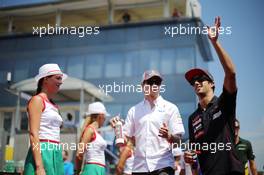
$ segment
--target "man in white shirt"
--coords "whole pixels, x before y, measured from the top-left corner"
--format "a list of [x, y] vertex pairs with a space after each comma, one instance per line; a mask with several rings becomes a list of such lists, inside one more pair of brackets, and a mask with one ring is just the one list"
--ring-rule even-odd
[[[154, 70], [145, 71], [141, 82], [144, 94], [144, 100], [132, 107], [128, 112], [124, 127], [124, 132], [128, 139], [126, 147], [122, 153], [121, 153], [119, 162], [117, 166], [117, 174], [121, 174], [123, 170], [125, 161], [130, 154], [130, 150], [134, 148], [134, 161], [132, 171], [132, 175], [140, 175], [142, 174], [157, 175], [161, 174], [174, 175], [174, 159], [171, 150], [171, 143], [179, 141], [184, 133], [184, 129], [181, 117], [177, 106], [163, 99], [160, 94], [160, 90], [162, 79], [160, 73]], [[131, 140], [133, 136], [134, 141]]]

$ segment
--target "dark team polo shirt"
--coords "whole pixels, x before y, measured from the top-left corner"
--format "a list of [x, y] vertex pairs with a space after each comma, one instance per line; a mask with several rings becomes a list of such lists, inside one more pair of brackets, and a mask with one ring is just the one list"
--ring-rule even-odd
[[204, 175], [224, 175], [229, 174], [233, 172], [241, 172], [243, 175], [244, 169], [242, 163], [240, 162], [235, 150], [234, 149], [234, 142], [235, 138], [234, 133], [234, 124], [236, 109], [236, 100], [237, 92], [231, 94], [223, 88], [223, 92], [218, 99], [215, 95], [204, 111], [199, 104], [197, 109], [189, 118], [189, 135], [190, 143], [189, 147], [193, 144], [198, 144], [195, 149], [199, 151], [198, 158], [201, 169]]
[[240, 138], [239, 137], [239, 141], [235, 146], [235, 148], [237, 152], [239, 158], [242, 162], [244, 166], [245, 166], [245, 165], [248, 161], [249, 160], [253, 160], [255, 159], [255, 155], [253, 154], [253, 150], [250, 142], [247, 140]]

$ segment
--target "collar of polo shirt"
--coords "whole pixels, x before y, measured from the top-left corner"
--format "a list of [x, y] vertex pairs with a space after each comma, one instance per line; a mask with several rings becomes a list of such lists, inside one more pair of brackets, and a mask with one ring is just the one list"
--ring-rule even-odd
[[[160, 94], [156, 99], [156, 100], [153, 101], [153, 104], [156, 106], [159, 101], [163, 99], [162, 98]], [[144, 98], [144, 104], [149, 103], [149, 101]]]

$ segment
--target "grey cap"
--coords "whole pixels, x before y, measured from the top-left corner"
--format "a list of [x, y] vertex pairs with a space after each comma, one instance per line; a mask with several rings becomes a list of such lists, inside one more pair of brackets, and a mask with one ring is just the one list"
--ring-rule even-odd
[[142, 83], [147, 80], [151, 78], [157, 76], [155, 77], [159, 77], [161, 80], [162, 82], [163, 79], [160, 73], [156, 70], [148, 70], [144, 72], [142, 76], [142, 82], [141, 80]]

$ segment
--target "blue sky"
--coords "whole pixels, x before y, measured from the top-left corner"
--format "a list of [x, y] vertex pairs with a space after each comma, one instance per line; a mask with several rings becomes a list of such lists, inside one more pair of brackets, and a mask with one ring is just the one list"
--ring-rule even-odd
[[[237, 106], [237, 116], [241, 123], [241, 137], [251, 140], [256, 157], [258, 170], [263, 170], [264, 160], [264, 101], [263, 103], [264, 95], [263, 91], [264, 83], [264, 66], [263, 52], [264, 50], [263, 45], [264, 36], [263, 32], [264, 22], [263, 24], [264, 14], [263, 8], [264, 6], [264, 1], [260, 0], [240, 0], [242, 1], [234, 0], [235, 1], [227, 0], [200, 0], [202, 8], [202, 19], [205, 24], [212, 25], [214, 21], [214, 16], [221, 16], [222, 20], [222, 26], [224, 27], [231, 26], [232, 34], [230, 35], [221, 35], [219, 39], [225, 49], [232, 58], [236, 66], [237, 74], [238, 93]], [[215, 62], [209, 63], [209, 70], [214, 75], [217, 89], [216, 90], [217, 95], [221, 94], [224, 74], [223, 70], [216, 54], [213, 48], [211, 48]]]

